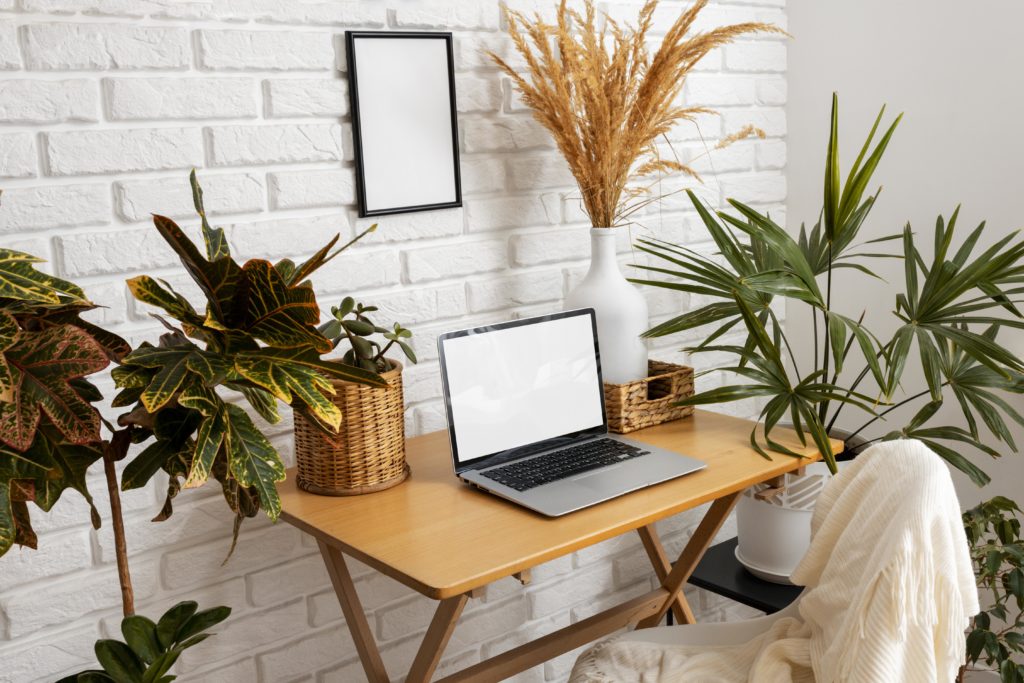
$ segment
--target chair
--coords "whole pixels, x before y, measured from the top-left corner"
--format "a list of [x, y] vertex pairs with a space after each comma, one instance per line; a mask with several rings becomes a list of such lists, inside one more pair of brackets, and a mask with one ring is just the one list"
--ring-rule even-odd
[[776, 614], [740, 622], [683, 625], [635, 630], [599, 644], [580, 655], [570, 680], [574, 683], [653, 681], [730, 683], [751, 680], [768, 683], [797, 681], [879, 683], [915, 683], [952, 680], [964, 658], [964, 630], [980, 606], [955, 491], [945, 463], [919, 441], [901, 440], [875, 445], [829, 482], [816, 503], [810, 548], [793, 575], [794, 582], [807, 587], [795, 602]]

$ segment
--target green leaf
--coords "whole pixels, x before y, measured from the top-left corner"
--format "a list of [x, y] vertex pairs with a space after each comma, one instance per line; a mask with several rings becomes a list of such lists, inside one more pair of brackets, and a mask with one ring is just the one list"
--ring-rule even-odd
[[176, 319], [196, 325], [202, 325], [203, 319], [185, 298], [175, 292], [165, 283], [161, 283], [153, 278], [144, 275], [127, 280], [127, 284], [131, 293], [137, 300], [160, 308]]
[[265, 389], [279, 399], [290, 404], [296, 399], [311, 410], [319, 420], [337, 430], [340, 425], [341, 417], [340, 409], [324, 394], [333, 394], [334, 390], [330, 382], [316, 370], [298, 363], [266, 357], [258, 354], [239, 354], [234, 367], [241, 376]]
[[226, 606], [220, 606], [198, 612], [188, 619], [182, 626], [176, 634], [175, 639], [177, 643], [183, 643], [189, 639], [203, 632], [228, 618], [231, 613], [231, 608]]
[[144, 667], [138, 658], [126, 644], [115, 640], [103, 639], [97, 641], [94, 648], [97, 659], [106, 673], [119, 683], [142, 683]]
[[171, 608], [160, 618], [157, 624], [156, 634], [161, 647], [166, 650], [174, 645], [179, 631], [197, 611], [199, 605], [194, 601], [182, 601]]
[[285, 479], [285, 471], [279, 455], [266, 438], [260, 433], [243, 409], [227, 403], [228, 429], [226, 437], [231, 472], [242, 486], [254, 488], [258, 494], [261, 505], [271, 519], [276, 520], [280, 512], [281, 506], [275, 484]]
[[210, 415], [205, 417], [199, 426], [194, 453], [187, 479], [184, 484], [184, 488], [192, 488], [200, 486], [205, 483], [211, 473], [215, 459], [220, 451], [227, 432], [227, 418], [223, 408]]
[[203, 200], [203, 192], [198, 182], [195, 169], [191, 170], [189, 178], [193, 196], [193, 203], [196, 210], [201, 219], [203, 235], [208, 257], [211, 261], [221, 258], [230, 258], [230, 252], [223, 229], [213, 229], [208, 222]]
[[256, 338], [273, 347], [281, 348], [312, 347], [322, 354], [331, 351], [334, 345], [316, 329], [319, 318], [319, 311], [313, 289], [302, 286], [289, 286], [268, 261], [251, 260], [242, 269], [243, 286], [239, 287], [232, 305], [239, 326]]
[[72, 283], [36, 270], [33, 264], [43, 262], [44, 260], [22, 252], [0, 247], [0, 298], [23, 301], [55, 304], [60, 303], [63, 297], [85, 301], [86, 297], [81, 288]]
[[200, 423], [201, 415], [197, 411], [182, 409], [163, 409], [156, 416], [155, 441], [135, 457], [125, 468], [122, 474], [122, 490], [130, 490], [144, 486], [158, 470], [168, 467], [168, 462], [176, 458], [183, 457], [192, 452], [189, 439]]
[[106, 368], [109, 361], [103, 349], [92, 337], [73, 325], [61, 325], [38, 332], [22, 332], [17, 342], [4, 353], [13, 380], [10, 401], [0, 403], [0, 440], [19, 450], [28, 449], [43, 413], [72, 443], [87, 443], [99, 439], [100, 418], [95, 408], [75, 391], [69, 382]]
[[148, 665], [153, 663], [162, 650], [157, 638], [156, 625], [152, 620], [140, 615], [133, 615], [123, 619], [121, 623], [121, 630], [127, 644], [141, 661]]
[[824, 189], [824, 220], [825, 234], [830, 241], [835, 239], [840, 216], [840, 175], [838, 153], [838, 101], [837, 94], [833, 93], [831, 113], [831, 123], [826, 155]]

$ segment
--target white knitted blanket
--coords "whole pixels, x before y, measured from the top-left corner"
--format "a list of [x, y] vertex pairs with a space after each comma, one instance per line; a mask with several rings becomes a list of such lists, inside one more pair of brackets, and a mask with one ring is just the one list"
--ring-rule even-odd
[[883, 443], [870, 448], [828, 484], [818, 500], [813, 517], [811, 547], [791, 578], [806, 587], [799, 606], [800, 618], [783, 618], [751, 642], [739, 647], [699, 648], [611, 639], [584, 652], [574, 669], [569, 683], [651, 683], [663, 681], [694, 683], [927, 683], [953, 681], [965, 654], [965, 632], [970, 616], [979, 611], [977, 591], [955, 491], [945, 463], [918, 441], [906, 440]]

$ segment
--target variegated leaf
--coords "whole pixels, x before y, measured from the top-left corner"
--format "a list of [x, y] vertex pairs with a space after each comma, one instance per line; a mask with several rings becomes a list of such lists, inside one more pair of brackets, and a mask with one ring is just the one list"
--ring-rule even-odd
[[203, 200], [203, 190], [198, 182], [195, 168], [190, 173], [189, 178], [193, 196], [193, 203], [196, 210], [201, 219], [202, 228], [208, 259], [212, 261], [221, 258], [230, 258], [230, 250], [223, 229], [211, 227], [208, 221]]
[[200, 423], [201, 415], [193, 410], [181, 408], [166, 408], [157, 413], [155, 431], [156, 440], [129, 462], [122, 473], [122, 490], [130, 490], [144, 486], [160, 468], [168, 469], [172, 467], [169, 463], [180, 458], [188, 459], [192, 450], [191, 437]]
[[166, 349], [167, 353], [163, 356], [164, 362], [141, 395], [140, 399], [144, 407], [151, 413], [155, 413], [168, 403], [185, 382], [189, 373], [187, 365], [189, 359], [194, 352], [190, 347]]
[[212, 472], [214, 461], [221, 449], [227, 430], [227, 419], [225, 410], [222, 406], [221, 409], [204, 418], [198, 429], [195, 447], [188, 476], [184, 484], [184, 488], [195, 488], [206, 482]]
[[[45, 476], [47, 469], [15, 456], [13, 452], [0, 447], [0, 557], [18, 540], [23, 540], [27, 537], [24, 530], [27, 520], [27, 511], [23, 500], [15, 500], [21, 496], [16, 496], [12, 490], [20, 481], [31, 480], [40, 475]], [[33, 536], [31, 526], [27, 526], [29, 537]]]
[[163, 310], [176, 319], [194, 325], [201, 325], [203, 319], [185, 298], [175, 292], [168, 286], [148, 276], [144, 275], [127, 280], [130, 292], [138, 301], [155, 306]]
[[0, 401], [10, 401], [13, 395], [13, 377], [5, 357], [4, 352], [14, 344], [20, 331], [16, 320], [6, 312], [0, 311]]
[[272, 424], [278, 423], [281, 419], [274, 396], [267, 391], [254, 387], [239, 385], [236, 388], [243, 394], [249, 403], [254, 409], [263, 419]]
[[230, 471], [242, 486], [254, 488], [266, 513], [273, 521], [280, 515], [281, 505], [275, 484], [285, 479], [285, 470], [279, 455], [270, 443], [255, 426], [247, 413], [242, 409], [231, 404], [226, 404], [227, 416], [227, 427], [226, 442], [228, 450]]
[[324, 395], [333, 394], [334, 390], [329, 381], [316, 370], [300, 364], [288, 361], [282, 361], [251, 355], [239, 354], [235, 366], [240, 375], [252, 382], [261, 386], [284, 402], [291, 404], [297, 399], [303, 404], [319, 419], [336, 430], [340, 426], [341, 414], [337, 406]]
[[318, 371], [326, 376], [369, 386], [384, 387], [388, 386], [386, 381], [379, 374], [337, 361], [323, 359], [315, 352], [310, 349], [279, 349], [268, 348], [239, 355], [240, 357], [261, 358], [276, 361], [286, 361], [299, 364]]
[[0, 298], [35, 302], [60, 303], [62, 297], [85, 300], [85, 295], [81, 288], [72, 283], [36, 270], [33, 264], [43, 262], [44, 260], [22, 252], [0, 248]]
[[316, 329], [320, 314], [315, 295], [311, 288], [289, 286], [272, 264], [263, 260], [250, 260], [243, 268], [244, 285], [238, 288], [238, 295], [232, 307], [241, 322], [240, 326], [248, 331], [256, 338], [270, 346], [282, 348], [311, 347], [324, 354], [332, 350], [332, 343]]
[[99, 413], [69, 385], [69, 381], [104, 369], [109, 361], [103, 349], [91, 336], [70, 324], [48, 328], [41, 332], [22, 332], [16, 344], [6, 351], [6, 355], [13, 381], [11, 401], [0, 403], [0, 440], [17, 450], [25, 450], [30, 446], [43, 412], [70, 443], [80, 444], [99, 441]]

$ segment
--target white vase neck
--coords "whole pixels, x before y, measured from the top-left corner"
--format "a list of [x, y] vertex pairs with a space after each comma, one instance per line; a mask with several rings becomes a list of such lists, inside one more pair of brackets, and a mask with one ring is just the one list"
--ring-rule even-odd
[[619, 268], [616, 250], [616, 230], [609, 228], [590, 228], [591, 240], [591, 263], [589, 273], [619, 273]]

